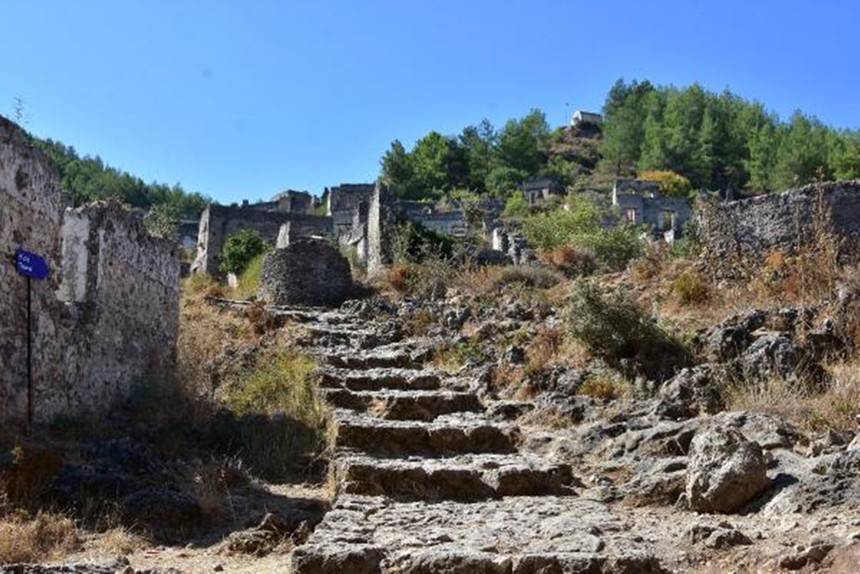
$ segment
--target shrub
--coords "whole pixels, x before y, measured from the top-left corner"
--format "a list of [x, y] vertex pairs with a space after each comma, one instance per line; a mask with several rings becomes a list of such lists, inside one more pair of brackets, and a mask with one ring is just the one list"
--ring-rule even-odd
[[680, 305], [693, 305], [703, 303], [710, 299], [710, 290], [708, 285], [699, 273], [693, 272], [684, 272], [677, 276], [672, 282], [672, 291], [676, 296]]
[[553, 250], [544, 254], [544, 258], [556, 269], [568, 277], [574, 277], [593, 274], [597, 269], [598, 265], [597, 256], [592, 250], [584, 248], [578, 248], [568, 245], [563, 245]]
[[592, 354], [605, 360], [612, 365], [627, 368], [629, 375], [643, 374], [650, 379], [663, 381], [668, 378], [679, 368], [688, 364], [691, 357], [684, 347], [656, 325], [620, 291], [604, 293], [599, 287], [589, 282], [582, 282], [576, 286], [572, 295], [569, 322], [571, 334], [583, 344]]
[[493, 280], [493, 287], [497, 290], [509, 285], [519, 284], [525, 287], [541, 289], [549, 289], [559, 284], [564, 279], [557, 272], [543, 267], [519, 266], [509, 266], [501, 269], [498, 274]]
[[245, 229], [230, 235], [225, 242], [221, 255], [221, 262], [220, 269], [227, 273], [233, 273], [238, 275], [244, 272], [253, 259], [263, 253], [269, 248], [259, 233], [255, 230]]
[[544, 251], [552, 251], [566, 245], [573, 248], [593, 252], [601, 267], [610, 271], [622, 270], [630, 260], [640, 255], [643, 247], [639, 229], [631, 226], [618, 226], [605, 228], [601, 225], [607, 214], [600, 210], [592, 200], [579, 196], [571, 196], [568, 200], [568, 209], [537, 214], [526, 218], [523, 225], [523, 233], [530, 244]]
[[529, 214], [529, 209], [528, 203], [521, 191], [517, 191], [510, 196], [506, 202], [503, 214], [506, 217], [523, 217]]
[[454, 275], [454, 270], [448, 261], [437, 257], [427, 257], [420, 263], [406, 263], [396, 264], [389, 270], [386, 278], [389, 286], [401, 295], [429, 299], [443, 298]]
[[419, 263], [429, 258], [442, 259], [449, 259], [453, 254], [454, 240], [449, 237], [440, 234], [430, 229], [425, 228], [412, 222], [407, 222], [400, 225], [394, 232], [392, 243], [392, 253], [395, 264]]

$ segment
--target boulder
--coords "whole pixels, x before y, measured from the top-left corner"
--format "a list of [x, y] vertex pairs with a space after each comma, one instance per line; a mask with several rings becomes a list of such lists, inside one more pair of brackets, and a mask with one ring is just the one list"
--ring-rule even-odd
[[664, 417], [676, 419], [692, 418], [702, 412], [715, 412], [719, 409], [721, 401], [719, 392], [712, 380], [712, 369], [708, 364], [689, 368], [684, 368], [674, 377], [662, 385], [658, 393], [659, 402], [655, 410], [656, 414]]
[[333, 245], [321, 240], [303, 240], [282, 248], [271, 251], [264, 260], [262, 279], [262, 296], [267, 302], [278, 305], [338, 306], [349, 298], [355, 291], [348, 260]]
[[692, 510], [710, 513], [731, 513], [739, 510], [770, 485], [770, 480], [766, 475], [767, 463], [760, 446], [756, 443], [747, 439], [736, 429], [713, 428], [696, 435], [691, 444], [687, 478], [686, 493], [689, 506]]

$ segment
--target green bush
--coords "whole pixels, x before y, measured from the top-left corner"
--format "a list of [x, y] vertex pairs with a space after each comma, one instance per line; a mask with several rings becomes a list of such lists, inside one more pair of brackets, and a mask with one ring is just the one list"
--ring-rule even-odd
[[689, 352], [678, 342], [653, 322], [620, 291], [603, 292], [598, 286], [590, 282], [581, 282], [576, 286], [572, 295], [569, 322], [571, 333], [578, 340], [594, 355], [605, 360], [609, 364], [624, 369], [631, 376], [641, 374], [652, 380], [664, 381], [678, 369], [688, 364], [690, 360]]
[[242, 274], [254, 258], [267, 251], [269, 247], [258, 232], [254, 230], [244, 229], [228, 236], [222, 249], [220, 269], [225, 273]]
[[529, 214], [529, 209], [528, 203], [521, 191], [517, 191], [509, 197], [505, 204], [503, 215], [507, 217], [523, 217]]
[[624, 269], [631, 260], [642, 254], [643, 246], [639, 228], [630, 226], [603, 227], [602, 223], [607, 214], [599, 209], [594, 202], [585, 197], [573, 195], [568, 198], [568, 208], [529, 216], [524, 222], [523, 231], [530, 244], [544, 251], [552, 251], [565, 245], [581, 250], [593, 251], [602, 270], [615, 271]]
[[392, 243], [392, 253], [395, 263], [400, 264], [421, 262], [429, 258], [439, 258], [446, 259], [451, 257], [453, 253], [454, 243], [453, 239], [411, 222], [402, 223], [395, 231]]

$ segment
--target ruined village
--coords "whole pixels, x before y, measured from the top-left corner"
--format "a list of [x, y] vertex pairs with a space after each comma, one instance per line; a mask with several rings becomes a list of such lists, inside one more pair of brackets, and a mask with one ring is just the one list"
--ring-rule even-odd
[[[288, 189], [266, 201], [206, 206], [199, 219], [182, 222], [174, 238], [154, 237], [139, 216], [113, 200], [72, 206], [51, 161], [19, 126], [0, 117], [0, 345], [3, 439], [0, 488], [12, 516], [0, 530], [1, 571], [108, 573], [163, 572], [432, 573], [856, 572], [860, 559], [860, 420], [858, 241], [860, 237], [860, 181], [819, 182], [786, 191], [736, 199], [731, 193], [664, 196], [659, 181], [615, 177], [609, 190], [579, 192], [601, 205], [600, 228], [632, 231], [644, 250], [615, 271], [599, 268], [592, 253], [539, 249], [501, 201], [418, 201], [396, 196], [384, 181], [334, 184], [318, 196]], [[225, 247], [233, 235], [250, 230], [267, 245], [256, 279], [224, 270]], [[572, 211], [567, 191], [549, 178], [521, 181], [517, 191], [530, 210]], [[31, 281], [15, 259], [19, 249], [42, 257], [51, 273]], [[578, 112], [567, 130], [599, 125], [600, 115]], [[31, 536], [44, 546], [16, 551]]]

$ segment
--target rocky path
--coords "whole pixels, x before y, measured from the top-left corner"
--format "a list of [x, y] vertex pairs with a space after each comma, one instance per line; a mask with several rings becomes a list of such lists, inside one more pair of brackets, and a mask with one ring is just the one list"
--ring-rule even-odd
[[605, 503], [581, 496], [582, 484], [569, 465], [521, 451], [524, 431], [511, 423], [493, 421], [470, 381], [448, 376], [428, 364], [432, 351], [416, 340], [403, 339], [396, 327], [374, 325], [332, 312], [308, 318], [306, 346], [324, 360], [322, 391], [333, 409], [335, 437], [331, 474], [337, 489], [335, 504], [306, 544], [293, 551], [290, 563], [294, 574], [375, 573], [487, 573], [664, 572], [649, 542], [637, 533], [632, 523], [617, 516]]

